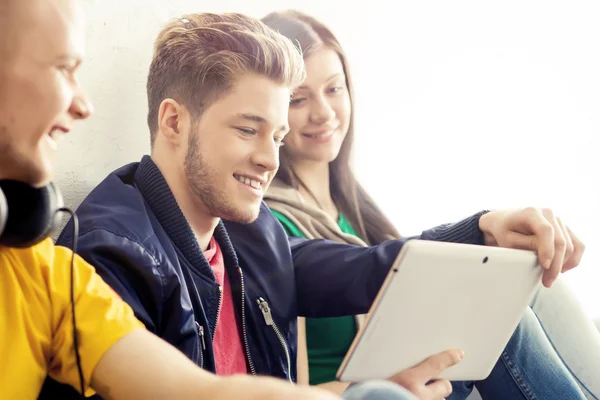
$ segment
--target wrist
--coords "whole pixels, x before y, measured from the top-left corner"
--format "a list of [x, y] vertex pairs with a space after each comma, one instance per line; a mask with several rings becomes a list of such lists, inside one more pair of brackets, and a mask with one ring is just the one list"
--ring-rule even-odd
[[497, 242], [494, 237], [492, 233], [492, 229], [494, 218], [494, 212], [486, 212], [480, 216], [478, 224], [479, 228], [483, 235], [483, 241], [486, 246], [497, 246]]

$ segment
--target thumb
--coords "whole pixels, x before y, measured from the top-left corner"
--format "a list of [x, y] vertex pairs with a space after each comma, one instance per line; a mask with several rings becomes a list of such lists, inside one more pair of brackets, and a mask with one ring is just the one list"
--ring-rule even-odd
[[419, 381], [425, 383], [436, 377], [443, 371], [461, 361], [464, 357], [464, 351], [457, 349], [453, 350], [449, 350], [433, 355], [411, 369]]

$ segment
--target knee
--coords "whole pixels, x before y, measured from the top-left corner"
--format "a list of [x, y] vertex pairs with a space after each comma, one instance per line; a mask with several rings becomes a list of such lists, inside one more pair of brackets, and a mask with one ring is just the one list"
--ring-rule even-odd
[[535, 314], [529, 306], [524, 313], [513, 335], [514, 336], [522, 337], [528, 335], [537, 334], [539, 329], [539, 323]]

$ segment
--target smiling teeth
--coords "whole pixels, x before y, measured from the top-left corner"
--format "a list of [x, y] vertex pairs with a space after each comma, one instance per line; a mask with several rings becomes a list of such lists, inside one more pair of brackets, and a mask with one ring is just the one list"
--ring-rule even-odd
[[234, 176], [236, 179], [245, 184], [259, 190], [261, 189], [261, 183], [258, 181], [250, 179], [246, 177], [240, 176]]

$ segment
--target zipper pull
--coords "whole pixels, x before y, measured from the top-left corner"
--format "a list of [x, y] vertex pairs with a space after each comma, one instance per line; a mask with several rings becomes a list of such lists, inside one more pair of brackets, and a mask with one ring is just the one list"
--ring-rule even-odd
[[269, 326], [273, 326], [274, 322], [272, 317], [270, 308], [267, 302], [261, 297], [257, 300], [257, 303], [262, 313], [266, 323]]
[[204, 335], [204, 329], [196, 320], [196, 324], [198, 329], [198, 333], [201, 339], [202, 347], [203, 350], [206, 350], [206, 347]]

